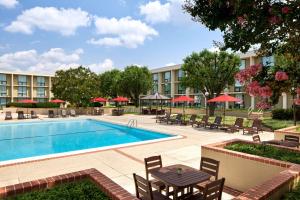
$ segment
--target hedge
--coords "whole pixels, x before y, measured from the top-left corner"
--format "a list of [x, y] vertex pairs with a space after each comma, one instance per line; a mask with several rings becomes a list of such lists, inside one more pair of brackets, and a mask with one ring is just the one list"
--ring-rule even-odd
[[[293, 120], [293, 109], [275, 109], [273, 110], [272, 111], [272, 117], [273, 119], [286, 120]], [[297, 120], [300, 120], [300, 109], [298, 106], [296, 109], [296, 116]]]
[[7, 107], [12, 107], [27, 108], [59, 108], [60, 105], [55, 103], [47, 102], [42, 102], [34, 104], [20, 103], [19, 103], [13, 102], [15, 103], [11, 103], [7, 104]]

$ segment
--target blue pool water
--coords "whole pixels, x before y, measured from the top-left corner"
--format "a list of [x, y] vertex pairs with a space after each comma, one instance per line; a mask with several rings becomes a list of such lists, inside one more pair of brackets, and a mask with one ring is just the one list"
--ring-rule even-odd
[[85, 119], [79, 120], [44, 121], [38, 122], [10, 123], [0, 124], [0, 161], [4, 161], [53, 154], [95, 148], [144, 141], [172, 137], [171, 135], [135, 128], [130, 128], [128, 127], [100, 121]]

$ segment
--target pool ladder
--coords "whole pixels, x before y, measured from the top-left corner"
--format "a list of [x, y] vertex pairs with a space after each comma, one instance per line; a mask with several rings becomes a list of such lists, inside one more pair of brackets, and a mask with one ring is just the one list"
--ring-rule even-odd
[[137, 127], [137, 120], [135, 119], [130, 119], [127, 124], [128, 127], [132, 128], [133, 127]]

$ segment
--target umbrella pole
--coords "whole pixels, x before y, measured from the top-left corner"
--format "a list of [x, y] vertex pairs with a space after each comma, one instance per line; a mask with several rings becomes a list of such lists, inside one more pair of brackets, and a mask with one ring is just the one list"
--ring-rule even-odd
[[226, 122], [225, 119], [226, 106], [226, 102], [224, 102], [224, 123], [223, 123], [225, 127]]

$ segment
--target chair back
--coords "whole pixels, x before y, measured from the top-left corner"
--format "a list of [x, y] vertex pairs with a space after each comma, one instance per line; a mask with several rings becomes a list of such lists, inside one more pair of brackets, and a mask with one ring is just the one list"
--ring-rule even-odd
[[24, 117], [24, 113], [25, 112], [21, 111], [16, 112], [18, 113], [18, 117], [19, 119], [22, 118], [26, 118]]
[[287, 141], [299, 143], [299, 137], [292, 135], [285, 135], [284, 140]]
[[221, 116], [217, 116], [214, 121], [214, 124], [216, 124], [220, 125], [222, 121], [222, 117]]
[[206, 186], [203, 193], [203, 200], [221, 200], [222, 196], [222, 192], [224, 187], [225, 178], [221, 178], [223, 179], [216, 180], [209, 183]]
[[191, 114], [190, 120], [191, 122], [195, 122], [195, 121], [197, 117], [197, 115], [193, 114], [192, 116]]
[[216, 181], [218, 179], [219, 165], [220, 162], [216, 160], [209, 158], [205, 157], [201, 157], [200, 167], [200, 171], [202, 171], [207, 173], [214, 177]]
[[209, 118], [207, 115], [204, 115], [201, 120], [201, 122], [207, 123]]
[[252, 128], [257, 128], [259, 131], [262, 127], [262, 121], [259, 119], [254, 119], [252, 124]]
[[6, 117], [12, 117], [12, 115], [11, 111], [6, 111], [5, 114]]
[[152, 169], [157, 169], [162, 167], [162, 160], [160, 155], [156, 156], [152, 156], [144, 159], [146, 174], [146, 179], [149, 180], [149, 171], [154, 170]]
[[256, 135], [253, 135], [252, 138], [254, 142], [256, 142], [260, 143], [261, 142], [260, 137], [257, 133]]
[[67, 114], [66, 110], [61, 110], [61, 112], [62, 116], [66, 116]]
[[236, 118], [236, 120], [234, 126], [240, 128], [244, 127], [243, 126], [244, 119], [242, 118]]
[[52, 110], [48, 110], [48, 114], [50, 115], [54, 115], [54, 111]]
[[32, 110], [31, 111], [31, 115], [35, 116], [36, 114], [36, 112]]
[[139, 199], [148, 200], [153, 200], [153, 197], [152, 190], [150, 182], [145, 179], [142, 177], [134, 173], [133, 176], [135, 184], [136, 193], [136, 197]]
[[75, 110], [71, 109], [73, 110], [70, 110], [70, 114], [72, 115], [76, 115], [76, 114]]

